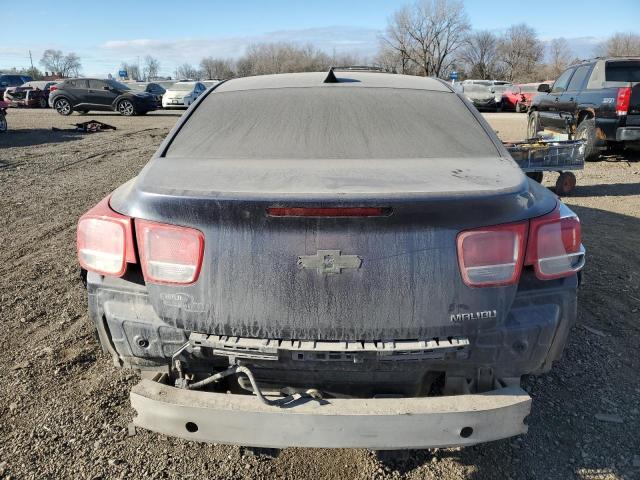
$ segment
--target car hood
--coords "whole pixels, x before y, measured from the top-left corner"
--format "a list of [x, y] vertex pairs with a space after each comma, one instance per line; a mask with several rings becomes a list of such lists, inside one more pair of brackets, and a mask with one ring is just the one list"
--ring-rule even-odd
[[172, 98], [182, 98], [191, 95], [193, 92], [193, 90], [189, 91], [179, 90], [166, 90], [165, 94], [164, 95], [169, 97]]

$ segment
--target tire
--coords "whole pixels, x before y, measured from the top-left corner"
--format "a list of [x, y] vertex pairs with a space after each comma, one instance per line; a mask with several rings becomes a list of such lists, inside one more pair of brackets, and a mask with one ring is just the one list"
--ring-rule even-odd
[[537, 171], [535, 172], [527, 172], [526, 175], [538, 183], [542, 183], [544, 175], [542, 171]]
[[3, 112], [0, 111], [0, 133], [2, 133], [6, 132], [8, 128], [7, 124], [6, 117]]
[[48, 104], [47, 100], [45, 97], [41, 97], [39, 101], [39, 107], [42, 108], [47, 108]]
[[56, 100], [55, 101], [53, 105], [57, 112], [61, 115], [66, 116], [70, 115], [73, 111], [73, 110], [70, 103], [67, 99], [63, 97]]
[[596, 136], [595, 121], [593, 118], [586, 118], [580, 122], [576, 130], [575, 139], [580, 139], [585, 141], [585, 161], [596, 161], [599, 156], [599, 151], [597, 148], [598, 141]]
[[520, 102], [516, 103], [515, 108], [515, 112], [517, 113], [521, 113], [523, 111], [520, 103], [518, 103]]
[[133, 104], [130, 100], [126, 99], [124, 99], [119, 102], [117, 107], [120, 114], [124, 116], [132, 116], [136, 114], [135, 108]]
[[575, 175], [571, 172], [561, 172], [556, 182], [555, 193], [560, 196], [565, 196], [571, 194], [575, 188], [576, 183], [576, 179]]
[[537, 137], [537, 133], [541, 129], [539, 117], [539, 113], [536, 111], [532, 111], [534, 112], [529, 113], [527, 127], [527, 138], [529, 139]]

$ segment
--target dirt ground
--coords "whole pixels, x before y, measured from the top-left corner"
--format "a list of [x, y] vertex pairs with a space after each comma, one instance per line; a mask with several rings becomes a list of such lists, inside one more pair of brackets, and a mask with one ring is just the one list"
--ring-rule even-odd
[[[255, 457], [237, 447], [199, 444], [140, 431], [129, 437], [127, 426], [135, 415], [128, 402], [129, 388], [139, 380], [135, 373], [115, 369], [107, 356], [101, 352], [88, 322], [86, 300], [75, 255], [75, 228], [78, 217], [120, 184], [137, 174], [177, 119], [180, 113], [152, 113], [145, 117], [124, 118], [109, 114], [63, 117], [50, 110], [13, 110], [8, 114], [10, 132], [0, 135], [0, 470], [0, 478], [26, 479], [173, 478], [299, 478], [594, 479], [640, 478], [640, 185], [640, 162], [630, 156], [607, 157], [579, 172], [576, 193], [564, 200], [581, 216], [588, 259], [579, 305], [579, 316], [563, 358], [548, 375], [523, 382], [533, 398], [528, 435], [469, 448], [403, 452], [381, 458], [366, 450], [314, 450], [286, 449], [275, 459]], [[504, 139], [516, 140], [525, 134], [525, 114], [487, 114], [489, 121]], [[87, 135], [70, 131], [51, 131], [52, 126], [63, 128], [92, 117], [117, 126], [119, 130]], [[556, 174], [549, 174], [544, 183], [552, 187]]]

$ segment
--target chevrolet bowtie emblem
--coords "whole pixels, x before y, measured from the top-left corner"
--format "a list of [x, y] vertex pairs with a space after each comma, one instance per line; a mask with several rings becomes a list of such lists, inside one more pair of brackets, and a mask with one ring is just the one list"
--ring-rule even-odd
[[341, 255], [341, 250], [318, 250], [317, 255], [303, 256], [299, 256], [297, 263], [300, 268], [307, 269], [316, 269], [318, 273], [325, 274], [341, 274], [343, 269], [357, 269], [361, 266], [362, 260], [358, 255]]

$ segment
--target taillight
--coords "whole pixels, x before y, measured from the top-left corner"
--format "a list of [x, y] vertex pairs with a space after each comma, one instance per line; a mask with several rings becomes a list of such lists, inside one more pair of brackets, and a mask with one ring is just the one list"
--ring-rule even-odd
[[201, 267], [204, 248], [204, 236], [200, 231], [190, 228], [135, 219], [136, 234], [142, 269], [145, 280], [152, 283], [163, 284], [190, 284], [197, 280]]
[[627, 115], [630, 103], [631, 93], [631, 87], [623, 87], [618, 89], [616, 101], [616, 115]]
[[51, 92], [56, 90], [59, 88], [55, 85], [51, 85], [53, 86], [50, 86], [49, 91]]
[[115, 213], [109, 206], [109, 197], [106, 197], [93, 208], [80, 218], [77, 228], [77, 251], [79, 262], [83, 268], [105, 275], [121, 276], [125, 273], [127, 262], [132, 263], [136, 261], [133, 245], [133, 238], [131, 226], [131, 218]]
[[514, 284], [518, 281], [523, 263], [528, 223], [523, 221], [518, 223], [501, 225], [464, 231], [458, 234], [457, 241], [458, 259], [463, 280], [466, 285], [473, 287], [482, 287]]
[[529, 241], [525, 263], [534, 267], [535, 273], [539, 279], [546, 280], [568, 276], [580, 270], [584, 265], [585, 250], [581, 243], [581, 228], [579, 219], [570, 209], [561, 203], [559, 208], [547, 215], [531, 220]]

